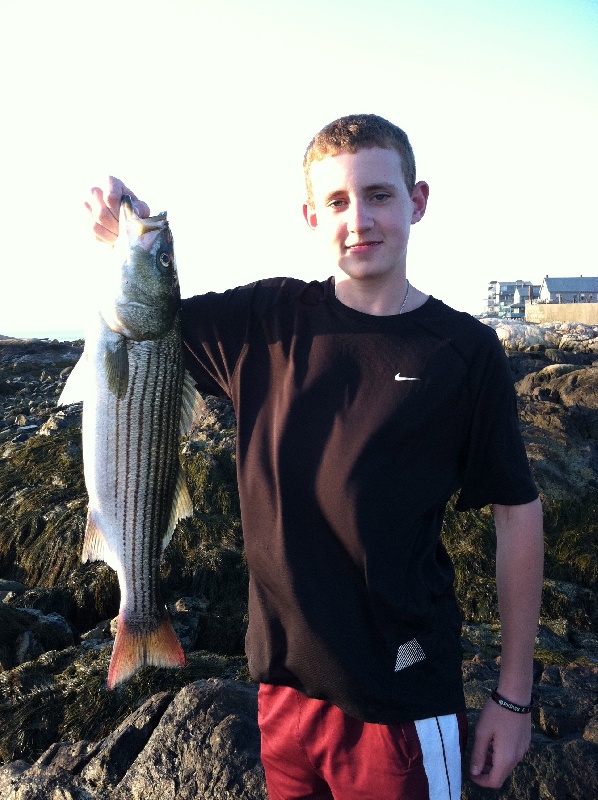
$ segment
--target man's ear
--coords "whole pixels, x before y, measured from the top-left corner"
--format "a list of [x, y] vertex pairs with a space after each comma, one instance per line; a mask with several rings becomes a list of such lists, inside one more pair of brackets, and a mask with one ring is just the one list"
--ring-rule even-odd
[[303, 215], [306, 222], [311, 229], [315, 229], [317, 226], [317, 216], [315, 210], [306, 203], [303, 206]]
[[425, 213], [429, 194], [429, 185], [424, 181], [420, 181], [415, 186], [411, 196], [413, 204], [412, 224], [413, 224], [421, 220]]

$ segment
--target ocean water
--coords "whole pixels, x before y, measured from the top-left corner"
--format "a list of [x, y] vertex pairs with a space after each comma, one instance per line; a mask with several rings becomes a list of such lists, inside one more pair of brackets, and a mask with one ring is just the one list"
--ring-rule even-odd
[[40, 339], [46, 339], [62, 341], [72, 341], [84, 338], [84, 332], [80, 329], [27, 329], [19, 330], [11, 329], [5, 330], [0, 328], [0, 334], [7, 337], [12, 337], [20, 339], [29, 339], [33, 338]]

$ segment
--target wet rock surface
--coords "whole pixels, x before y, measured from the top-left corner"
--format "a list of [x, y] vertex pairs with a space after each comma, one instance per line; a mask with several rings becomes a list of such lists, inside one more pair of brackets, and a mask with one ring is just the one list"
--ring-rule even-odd
[[[79, 563], [87, 508], [82, 472], [80, 405], [58, 410], [55, 405], [66, 377], [82, 351], [82, 342], [0, 340], [0, 762], [0, 800], [55, 798], [266, 798], [256, 720], [256, 687], [250, 682], [243, 653], [247, 584], [235, 478], [235, 422], [230, 404], [206, 397], [210, 413], [180, 448], [196, 514], [179, 525], [162, 563], [163, 588], [173, 622], [187, 654], [188, 665], [180, 670], [144, 669], [116, 691], [106, 692], [106, 678], [119, 599], [117, 579], [107, 565]], [[598, 798], [598, 331], [585, 326], [532, 326], [530, 331], [495, 322], [511, 364], [527, 450], [544, 503], [547, 554], [542, 616], [536, 644], [532, 749], [503, 788], [496, 792], [483, 791], [465, 780], [462, 798], [582, 799]], [[443, 535], [456, 565], [458, 594], [465, 614], [463, 672], [471, 728], [497, 679], [500, 664], [493, 553], [495, 536], [489, 510], [456, 514], [450, 506]]]

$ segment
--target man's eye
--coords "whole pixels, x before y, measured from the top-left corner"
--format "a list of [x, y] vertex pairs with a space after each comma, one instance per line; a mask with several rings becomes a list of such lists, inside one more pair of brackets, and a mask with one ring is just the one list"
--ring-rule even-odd
[[390, 197], [391, 196], [387, 193], [376, 193], [373, 197], [372, 199], [376, 202], [382, 202]]
[[331, 200], [327, 205], [327, 207], [335, 209], [341, 208], [345, 205], [345, 201], [341, 199]]

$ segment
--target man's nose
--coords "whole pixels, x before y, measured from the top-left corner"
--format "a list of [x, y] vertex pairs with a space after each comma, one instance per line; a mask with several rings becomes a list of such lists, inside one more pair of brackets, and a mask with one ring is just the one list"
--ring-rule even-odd
[[370, 229], [373, 225], [373, 217], [367, 203], [358, 200], [352, 202], [349, 207], [347, 221], [348, 230], [355, 233]]

